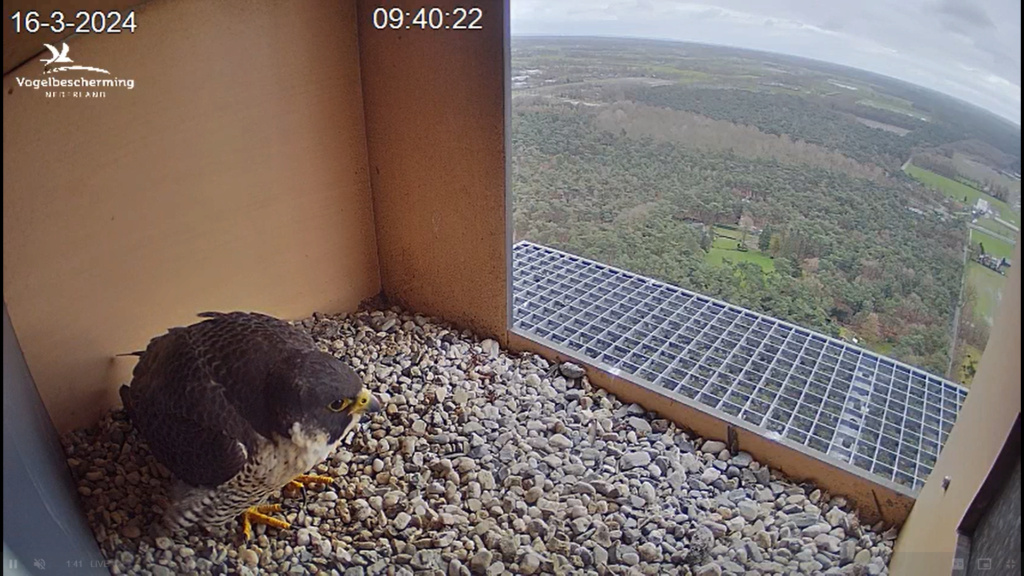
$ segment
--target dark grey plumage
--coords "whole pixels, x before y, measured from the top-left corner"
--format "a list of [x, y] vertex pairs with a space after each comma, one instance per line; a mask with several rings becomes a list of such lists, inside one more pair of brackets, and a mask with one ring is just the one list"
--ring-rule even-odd
[[171, 525], [184, 528], [195, 523], [220, 524], [264, 501], [269, 495], [326, 457], [364, 412], [378, 410], [379, 403], [365, 391], [361, 380], [349, 366], [317, 348], [310, 335], [290, 324], [260, 313], [200, 313], [205, 320], [187, 327], [173, 328], [150, 342], [134, 369], [131, 385], [121, 387], [121, 396], [131, 421], [148, 444], [154, 456], [192, 490], [187, 490], [169, 513]]

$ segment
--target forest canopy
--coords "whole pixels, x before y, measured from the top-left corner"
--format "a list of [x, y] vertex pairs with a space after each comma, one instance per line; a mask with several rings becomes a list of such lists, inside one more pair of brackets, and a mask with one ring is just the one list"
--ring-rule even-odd
[[[648, 138], [635, 139], [597, 129], [593, 113], [573, 108], [517, 107], [512, 120], [514, 209], [516, 236], [634, 271], [837, 336], [847, 326], [869, 342], [888, 342], [893, 356], [941, 374], [948, 364], [949, 328], [963, 272], [960, 260], [965, 232], [962, 222], [909, 210], [915, 191], [810, 165], [697, 150]], [[748, 262], [707, 263], [700, 239], [719, 224], [738, 228], [743, 221], [753, 234], [770, 227], [769, 250], [774, 261], [774, 272]]]

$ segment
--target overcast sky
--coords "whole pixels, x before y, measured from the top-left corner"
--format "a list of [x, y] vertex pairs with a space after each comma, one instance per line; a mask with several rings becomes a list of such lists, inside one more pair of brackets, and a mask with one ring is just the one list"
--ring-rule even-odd
[[1021, 0], [859, 0], [853, 3], [839, 0], [715, 0], [705, 3], [670, 0], [511, 0], [512, 35], [527, 34], [625, 36], [700, 42], [764, 50], [814, 58], [873, 71], [932, 88], [985, 108], [1019, 124], [1021, 115]]

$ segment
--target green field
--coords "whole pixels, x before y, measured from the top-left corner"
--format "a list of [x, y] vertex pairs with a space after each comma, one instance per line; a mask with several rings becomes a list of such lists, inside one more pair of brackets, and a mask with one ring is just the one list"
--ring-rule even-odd
[[1014, 249], [1014, 245], [976, 230], [971, 230], [971, 241], [973, 245], [983, 244], [985, 253], [998, 258], [1012, 259]]
[[726, 258], [734, 263], [749, 262], [757, 264], [766, 272], [774, 271], [774, 262], [770, 257], [754, 249], [743, 252], [736, 249], [742, 235], [739, 231], [716, 227], [712, 247], [706, 256], [706, 261], [715, 265], [721, 265]]
[[[714, 232], [716, 239], [724, 237], [725, 238], [737, 240], [737, 241], [742, 238], [742, 231], [724, 227], [722, 226], [714, 226]], [[752, 237], [750, 234], [748, 237]]]
[[705, 82], [710, 81], [713, 77], [708, 73], [696, 70], [681, 69], [672, 66], [660, 65], [649, 65], [645, 67], [648, 73], [656, 76], [660, 78], [669, 78], [684, 83]]
[[1003, 219], [1019, 227], [1020, 223], [1020, 216], [1013, 211], [1011, 207], [1005, 203], [976, 189], [914, 165], [910, 164], [906, 169], [907, 173], [924, 184], [939, 191], [960, 203], [964, 203], [964, 197], [968, 198], [966, 204], [973, 206], [978, 198], [985, 198], [994, 209], [998, 211]]
[[1016, 232], [991, 218], [986, 217], [982, 218], [979, 218], [976, 224], [981, 227], [1001, 235], [1012, 238], [1017, 236], [1017, 232]]
[[774, 271], [774, 263], [770, 257], [755, 251], [741, 252], [734, 249], [725, 249], [714, 247], [707, 253], [706, 261], [712, 264], [719, 265], [727, 259], [733, 262], [751, 262], [760, 265], [765, 272]]
[[957, 151], [953, 157], [954, 164], [959, 172], [965, 176], [979, 182], [990, 180], [996, 184], [1008, 187], [1011, 192], [1012, 197], [1016, 197], [1020, 195], [1021, 184], [1019, 180], [1012, 179], [986, 165], [979, 162]]
[[885, 355], [890, 355], [894, 346], [894, 344], [890, 342], [878, 342], [870, 345], [870, 349], [880, 354]]
[[871, 98], [862, 99], [857, 101], [858, 104], [890, 111], [914, 117], [922, 117], [922, 114], [914, 110], [912, 103], [902, 99], [891, 96], [886, 96], [874, 93]]
[[975, 291], [977, 298], [974, 308], [975, 321], [984, 320], [991, 326], [1000, 299], [1003, 286], [1005, 282], [1005, 277], [975, 262], [968, 262], [968, 281]]

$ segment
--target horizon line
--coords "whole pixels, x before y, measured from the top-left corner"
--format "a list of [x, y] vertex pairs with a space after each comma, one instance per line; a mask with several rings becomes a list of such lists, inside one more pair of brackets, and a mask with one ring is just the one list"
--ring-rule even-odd
[[522, 37], [529, 38], [564, 38], [637, 40], [681, 44], [689, 44], [766, 54], [773, 54], [816, 62], [832, 66], [854, 70], [910, 85], [920, 89], [930, 91], [989, 114], [1010, 124], [1020, 130], [1022, 121], [1006, 117], [998, 112], [963, 99], [940, 90], [887, 74], [831, 61], [814, 58], [790, 52], [773, 51], [732, 45], [698, 41], [667, 38], [638, 36], [626, 34], [568, 34], [546, 33], [510, 33], [510, 38]]

